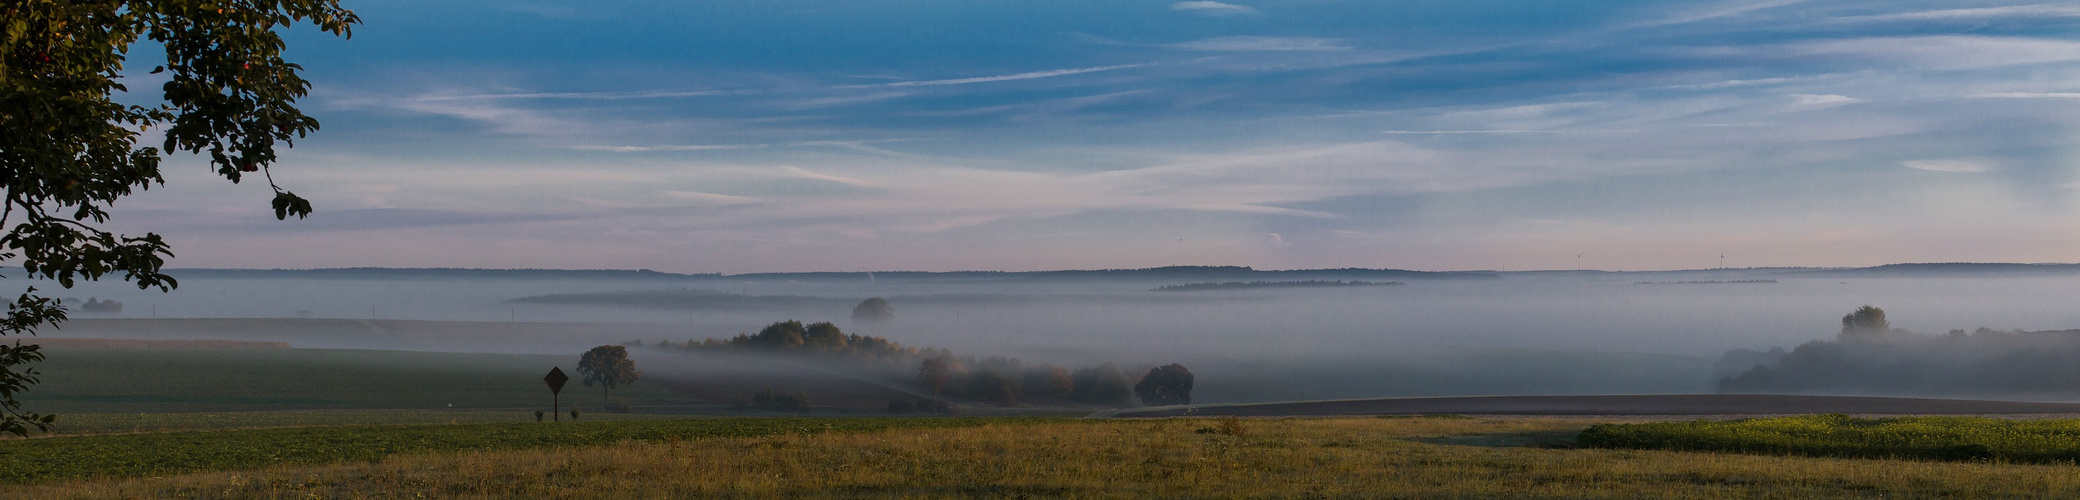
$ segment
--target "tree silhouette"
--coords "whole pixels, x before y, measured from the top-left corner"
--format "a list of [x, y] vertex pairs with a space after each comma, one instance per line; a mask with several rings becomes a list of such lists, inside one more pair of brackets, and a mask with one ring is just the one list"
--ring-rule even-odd
[[1839, 335], [1840, 340], [1875, 340], [1890, 332], [1891, 328], [1883, 310], [1869, 305], [1864, 305], [1842, 318], [1842, 329]]
[[1194, 376], [1182, 364], [1172, 364], [1154, 368], [1134, 386], [1134, 392], [1144, 404], [1153, 406], [1190, 404], [1190, 393], [1193, 387]]
[[939, 392], [949, 383], [951, 376], [951, 363], [946, 357], [928, 357], [921, 362], [918, 378], [920, 383], [931, 390], [933, 402], [937, 403]]
[[885, 299], [877, 297], [864, 300], [853, 309], [850, 317], [857, 322], [885, 322], [893, 319], [894, 310]]
[[583, 354], [576, 369], [583, 375], [583, 382], [586, 386], [601, 385], [605, 391], [603, 398], [603, 405], [611, 396], [611, 391], [621, 385], [632, 384], [640, 378], [641, 373], [635, 370], [634, 362], [629, 360], [626, 347], [617, 345], [603, 345], [594, 348]]

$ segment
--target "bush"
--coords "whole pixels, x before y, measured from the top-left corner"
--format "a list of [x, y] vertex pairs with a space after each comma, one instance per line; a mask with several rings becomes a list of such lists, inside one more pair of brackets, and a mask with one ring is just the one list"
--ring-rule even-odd
[[630, 413], [631, 409], [626, 399], [622, 398], [615, 398], [606, 404], [606, 410], [613, 413]]
[[1134, 392], [1144, 404], [1152, 406], [1173, 405], [1190, 405], [1190, 395], [1194, 382], [1194, 376], [1182, 364], [1171, 364], [1165, 366], [1154, 368], [1134, 386]]

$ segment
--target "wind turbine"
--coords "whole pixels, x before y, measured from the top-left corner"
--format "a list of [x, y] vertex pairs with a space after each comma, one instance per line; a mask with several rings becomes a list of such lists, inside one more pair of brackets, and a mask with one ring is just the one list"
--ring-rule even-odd
[[1585, 252], [1581, 253], [1574, 254], [1577, 258], [1577, 271], [1583, 270], [1582, 262], [1582, 258]]

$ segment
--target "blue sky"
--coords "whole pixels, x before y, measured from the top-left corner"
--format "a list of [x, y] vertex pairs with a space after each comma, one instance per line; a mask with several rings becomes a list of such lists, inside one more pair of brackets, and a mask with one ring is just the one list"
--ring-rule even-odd
[[2080, 5], [2051, 3], [1880, 1], [977, 1], [637, 0], [587, 2], [346, 1], [366, 22], [348, 42], [296, 30], [291, 54], [317, 86], [305, 103], [325, 128], [284, 156], [275, 177], [319, 206], [310, 221], [273, 222], [262, 187], [216, 183], [194, 158], [169, 160], [169, 184], [119, 204], [118, 228], [166, 234], [182, 267], [398, 266], [636, 268], [697, 272], [1110, 268], [1189, 264], [1249, 265], [1261, 268], [1574, 269], [1660, 269], [1729, 266], [1848, 266], [1910, 261], [2080, 262], [2080, 147]]

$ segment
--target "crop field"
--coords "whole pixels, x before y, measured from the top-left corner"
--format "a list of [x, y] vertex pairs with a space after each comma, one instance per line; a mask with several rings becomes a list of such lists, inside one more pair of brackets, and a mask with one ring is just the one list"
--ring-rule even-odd
[[1962, 417], [1857, 418], [1839, 414], [1722, 421], [1665, 422], [1597, 425], [1584, 430], [1579, 443], [1587, 447], [1710, 451], [1759, 454], [1857, 458], [1883, 458], [2073, 464], [2080, 460], [2080, 420], [2014, 420]]
[[[579, 356], [549, 356], [326, 349], [235, 348], [231, 349], [148, 349], [60, 347], [46, 348], [48, 359], [33, 366], [43, 374], [43, 381], [22, 396], [26, 408], [48, 413], [134, 413], [370, 409], [510, 409], [529, 418], [535, 409], [548, 410], [553, 402], [540, 378], [554, 365], [571, 372]], [[657, 387], [639, 382], [613, 392], [634, 406], [683, 404], [687, 402]], [[561, 403], [567, 409], [574, 404], [591, 412], [602, 405], [603, 392], [574, 380], [564, 390]]]
[[[74, 435], [284, 427], [367, 425], [512, 423], [531, 423], [536, 420], [532, 412], [485, 410], [293, 410], [286, 411], [164, 413], [100, 413], [60, 415], [52, 435]], [[679, 418], [684, 416], [650, 414], [582, 413], [582, 421], [657, 420]]]
[[[529, 429], [585, 429], [575, 425], [402, 427], [407, 433], [440, 435], [385, 440], [384, 446], [407, 447], [374, 459], [368, 451], [313, 463], [200, 457], [216, 465], [180, 475], [140, 466], [95, 474], [93, 479], [61, 480], [82, 475], [45, 472], [28, 483], [0, 487], [0, 498], [308, 498], [313, 497], [696, 498], [972, 498], [976, 497], [1187, 498], [2050, 498], [2080, 496], [2080, 475], [2073, 466], [1774, 456], [1653, 450], [1572, 448], [1573, 438], [1585, 428], [1611, 420], [1586, 418], [1344, 417], [1268, 419], [1037, 420], [981, 419], [717, 420], [617, 423], [574, 434], [531, 434]], [[174, 433], [180, 442], [206, 436], [237, 443], [293, 444], [317, 437], [272, 430]], [[95, 444], [97, 467], [132, 464], [112, 458], [140, 453], [129, 435], [78, 439]], [[479, 448], [490, 437], [514, 446]], [[358, 433], [390, 433], [391, 429], [369, 428]], [[263, 453], [216, 448], [216, 453]], [[0, 441], [0, 449], [25, 443]]]
[[381, 461], [392, 455], [611, 445], [619, 443], [832, 432], [857, 432], [903, 428], [967, 426], [1024, 421], [1017, 419], [936, 418], [889, 419], [714, 418], [646, 421], [307, 427], [146, 433], [5, 440], [0, 445], [0, 483], [20, 483], [95, 477], [145, 477], [209, 471], [241, 470], [276, 466]]

